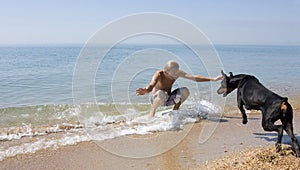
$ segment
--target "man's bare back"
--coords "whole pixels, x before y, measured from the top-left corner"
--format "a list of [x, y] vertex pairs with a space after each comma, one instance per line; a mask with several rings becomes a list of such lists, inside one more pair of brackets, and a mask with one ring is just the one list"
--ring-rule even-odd
[[[155, 84], [154, 85], [152, 92], [155, 92], [159, 90], [163, 90], [167, 92], [169, 95], [171, 92], [172, 86], [175, 81], [177, 78], [172, 77], [171, 75], [166, 72], [162, 70], [161, 71], [157, 71], [154, 75], [154, 79], [158, 79], [155, 82], [157, 83]], [[151, 83], [150, 86], [152, 85]]]

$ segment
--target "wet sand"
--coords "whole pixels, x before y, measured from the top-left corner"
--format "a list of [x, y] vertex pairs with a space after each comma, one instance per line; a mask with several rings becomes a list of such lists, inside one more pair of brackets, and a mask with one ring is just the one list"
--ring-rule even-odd
[[[219, 122], [215, 119], [211, 120], [205, 120], [192, 125], [188, 125], [181, 131], [161, 132], [150, 135], [134, 135], [121, 137], [100, 142], [84, 142], [74, 145], [66, 146], [55, 149], [45, 149], [32, 154], [25, 154], [7, 158], [0, 162], [0, 169], [99, 169], [198, 169], [209, 162], [227, 156], [246, 150], [251, 150], [260, 147], [265, 148], [274, 146], [277, 138], [277, 134], [263, 131], [261, 124], [261, 115], [256, 113], [250, 113], [248, 116], [248, 125], [242, 125], [240, 114], [223, 115]], [[217, 127], [204, 143], [199, 140], [200, 133], [208, 124]], [[300, 141], [300, 111], [298, 109], [294, 111], [294, 128], [296, 136]], [[290, 139], [285, 133], [283, 139], [283, 143], [290, 144]], [[168, 143], [176, 144], [169, 149], [163, 148], [163, 144]], [[185, 136], [178, 142], [176, 142], [180, 136]], [[134, 153], [136, 148], [139, 153]], [[156, 149], [158, 152], [152, 152]], [[146, 153], [152, 153], [152, 156]]]

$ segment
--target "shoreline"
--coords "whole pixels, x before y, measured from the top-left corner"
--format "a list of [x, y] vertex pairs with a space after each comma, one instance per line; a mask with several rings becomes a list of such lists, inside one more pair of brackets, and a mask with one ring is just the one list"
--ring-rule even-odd
[[[93, 141], [79, 143], [75, 145], [71, 145], [60, 147], [56, 149], [52, 148], [40, 150], [34, 153], [23, 154], [7, 158], [0, 162], [0, 169], [121, 169], [195, 169], [206, 164], [209, 161], [215, 160], [231, 154], [240, 152], [244, 150], [260, 147], [272, 147], [275, 145], [277, 134], [272, 132], [265, 132], [261, 126], [261, 115], [256, 113], [250, 113], [248, 116], [249, 121], [247, 125], [242, 125], [240, 114], [223, 115], [219, 124], [217, 121], [207, 120], [197, 123], [188, 125], [184, 129], [190, 129], [186, 136], [175, 146], [169, 150], [155, 156], [143, 158], [136, 158], [124, 157], [105, 150]], [[100, 142], [100, 145], [113, 146], [123, 145], [124, 147], [131, 145], [141, 149], [154, 148], [159, 148], [159, 142], [174, 141], [174, 136], [181, 135], [184, 130], [180, 131], [157, 132], [152, 135], [132, 135], [120, 137]], [[211, 125], [217, 123], [217, 127], [211, 136], [203, 143], [199, 143], [199, 136], [205, 125]], [[298, 109], [294, 111], [294, 128], [296, 136], [298, 137], [300, 126], [297, 122], [300, 122], [300, 113]], [[131, 143], [126, 143], [127, 138], [136, 138], [134, 139], [148, 138], [147, 142], [143, 144], [140, 140], [131, 140]], [[283, 144], [290, 144], [290, 139], [284, 132]], [[165, 141], [152, 140], [155, 143], [151, 143], [151, 139], [156, 136], [161, 136]], [[127, 150], [129, 154], [132, 151]]]
[[[192, 124], [186, 124], [183, 130], [177, 131], [155, 132], [153, 134], [141, 135], [129, 135], [101, 141], [100, 144], [94, 141], [90, 141], [80, 142], [74, 145], [68, 145], [39, 150], [34, 153], [19, 154], [15, 156], [4, 158], [0, 163], [0, 169], [53, 169], [57, 168], [62, 169], [103, 169], [101, 168], [117, 169], [193, 169], [206, 164], [207, 162], [218, 159], [233, 153], [238, 153], [245, 150], [260, 147], [274, 147], [277, 136], [275, 132], [265, 132], [261, 126], [261, 115], [260, 111], [247, 111], [249, 120], [247, 126], [241, 123], [242, 119], [237, 107], [234, 104], [228, 105], [228, 102], [219, 123], [215, 118], [206, 120], [202, 120], [198, 123]], [[138, 158], [132, 157], [124, 157], [119, 154], [111, 153], [103, 148], [103, 146], [125, 146], [125, 148], [117, 148], [122, 150], [123, 155], [126, 153], [141, 152], [150, 153], [154, 150], [163, 150], [158, 154], [143, 158], [138, 154]], [[295, 135], [299, 138], [296, 134], [300, 134], [300, 124], [296, 124], [300, 121], [300, 95], [289, 96], [289, 101], [294, 110], [294, 127]], [[199, 138], [200, 134], [206, 125], [212, 125], [217, 127], [211, 136], [202, 144]], [[284, 132], [283, 143], [289, 144], [290, 139]], [[159, 142], [172, 145], [171, 149], [164, 148]], [[27, 137], [23, 140], [30, 141], [40, 137]], [[60, 133], [49, 134], [48, 138], [54, 137]], [[179, 142], [175, 137], [184, 135]], [[147, 139], [142, 144], [143, 140], [127, 140], [130, 139]], [[140, 149], [137, 151], [130, 151], [135, 147]], [[23, 142], [21, 141], [12, 141], [15, 142]]]

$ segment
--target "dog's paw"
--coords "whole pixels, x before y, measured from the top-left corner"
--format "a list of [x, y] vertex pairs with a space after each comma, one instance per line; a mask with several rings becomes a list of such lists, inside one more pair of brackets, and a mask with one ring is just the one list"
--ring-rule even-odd
[[300, 149], [298, 149], [292, 148], [293, 152], [296, 153], [296, 157], [300, 158]]
[[247, 124], [248, 120], [247, 119], [243, 119], [242, 122], [243, 124]]
[[276, 143], [275, 145], [276, 151], [277, 153], [281, 151], [282, 148], [280, 143]]

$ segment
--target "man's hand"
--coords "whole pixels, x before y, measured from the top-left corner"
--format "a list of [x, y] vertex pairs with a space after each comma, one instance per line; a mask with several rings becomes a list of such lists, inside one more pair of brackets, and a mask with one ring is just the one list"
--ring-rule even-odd
[[147, 89], [145, 88], [139, 88], [136, 90], [136, 94], [137, 96], [146, 94], [147, 93]]
[[217, 77], [212, 80], [214, 81], [218, 81], [224, 78], [222, 77], [224, 76], [221, 75], [217, 76]]

